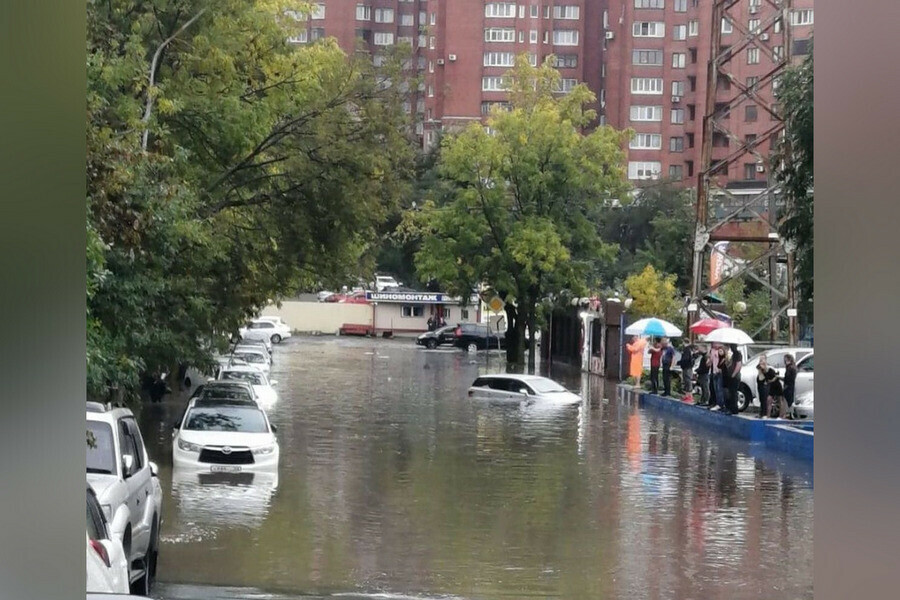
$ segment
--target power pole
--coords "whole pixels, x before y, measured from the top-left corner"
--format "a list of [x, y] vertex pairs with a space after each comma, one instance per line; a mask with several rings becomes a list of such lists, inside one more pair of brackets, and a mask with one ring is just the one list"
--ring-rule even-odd
[[[788, 319], [790, 343], [796, 346], [798, 334], [793, 276], [793, 249], [787, 247], [779, 235], [778, 209], [784, 202], [779, 186], [772, 173], [774, 165], [762, 152], [762, 145], [768, 141], [771, 145], [783, 135], [784, 125], [779, 109], [775, 105], [775, 91], [779, 77], [791, 62], [790, 18], [793, 0], [762, 0], [749, 4], [740, 0], [712, 0], [711, 56], [707, 72], [706, 98], [702, 132], [701, 167], [698, 174], [691, 299], [688, 308], [688, 326], [703, 315], [713, 316], [705, 297], [734, 278], [751, 278], [768, 290], [771, 300], [771, 315], [767, 322], [755, 332], [747, 332], [754, 338], [767, 329], [771, 342], [778, 337], [780, 319], [786, 314]], [[716, 243], [724, 241], [761, 246], [761, 254], [744, 263], [714, 284], [704, 277]], [[763, 189], [740, 195], [720, 184], [719, 175], [728, 172], [729, 167], [739, 168], [749, 159], [768, 174]], [[742, 138], [734, 133], [731, 116], [749, 104], [756, 105], [759, 113], [770, 115], [773, 123], [755, 138]], [[752, 83], [735, 76], [734, 71], [741, 70], [737, 61], [750, 62], [750, 55], [759, 63], [762, 74]], [[722, 21], [730, 23], [734, 42], [731, 46], [722, 46]], [[767, 277], [761, 277], [753, 270], [762, 265], [767, 266]], [[779, 278], [779, 264], [787, 264], [786, 277]], [[727, 141], [714, 149], [714, 142], [724, 137]], [[751, 19], [759, 23], [751, 30], [748, 25]], [[720, 80], [726, 80], [728, 84], [719, 89]]]

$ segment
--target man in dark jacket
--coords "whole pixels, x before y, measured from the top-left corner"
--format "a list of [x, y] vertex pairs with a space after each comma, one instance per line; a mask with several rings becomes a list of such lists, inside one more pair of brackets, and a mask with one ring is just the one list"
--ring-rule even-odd
[[675, 351], [669, 339], [667, 338], [663, 338], [662, 343], [662, 352], [661, 361], [664, 391], [663, 396], [671, 396], [671, 369], [674, 359]]
[[693, 388], [693, 375], [694, 349], [689, 340], [684, 340], [682, 348], [682, 353], [680, 358], [678, 364], [681, 369], [682, 385], [684, 395], [685, 394], [691, 393]]

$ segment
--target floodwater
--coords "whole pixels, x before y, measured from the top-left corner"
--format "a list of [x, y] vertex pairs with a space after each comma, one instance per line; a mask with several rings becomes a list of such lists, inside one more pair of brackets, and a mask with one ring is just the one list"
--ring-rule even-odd
[[139, 416], [150, 453], [159, 463], [164, 495], [158, 586], [153, 596], [170, 599], [305, 598], [467, 599], [566, 598], [716, 600], [813, 598], [813, 467], [666, 416], [617, 402], [614, 385], [570, 370], [553, 370], [553, 377], [584, 396], [584, 404], [567, 407], [493, 405], [467, 398], [466, 389], [478, 374], [503, 370], [500, 358], [449, 350], [426, 351], [410, 341], [349, 338], [292, 338], [277, 347], [272, 373], [281, 397], [269, 417], [277, 426], [282, 458], [277, 476], [225, 476], [210, 480], [172, 472], [170, 425], [184, 407], [182, 398], [169, 397], [161, 404], [145, 405]]

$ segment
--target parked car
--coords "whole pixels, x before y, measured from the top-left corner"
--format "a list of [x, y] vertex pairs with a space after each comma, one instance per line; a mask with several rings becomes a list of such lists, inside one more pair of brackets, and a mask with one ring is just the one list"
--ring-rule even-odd
[[256, 396], [257, 401], [262, 408], [268, 408], [274, 405], [278, 399], [278, 395], [274, 388], [277, 382], [268, 379], [267, 375], [253, 366], [235, 366], [221, 370], [217, 378], [220, 382], [242, 382], [250, 385]]
[[270, 339], [265, 337], [262, 337], [258, 339], [244, 339], [239, 341], [234, 345], [237, 347], [249, 346], [259, 348], [264, 348], [270, 355], [273, 354], [273, 345]]
[[449, 344], [453, 345], [456, 339], [454, 332], [457, 327], [454, 325], [448, 325], [432, 331], [425, 332], [417, 337], [416, 345], [424, 346], [430, 349], [433, 349], [441, 345]]
[[242, 360], [249, 365], [257, 368], [261, 371], [268, 374], [271, 368], [270, 356], [264, 350], [244, 347], [236, 350], [232, 353], [232, 356]]
[[793, 411], [796, 416], [801, 419], [806, 419], [813, 420], [814, 416], [814, 389], [809, 389], [809, 390], [801, 394], [796, 395], [793, 407]]
[[555, 381], [545, 377], [533, 375], [501, 374], [503, 375], [486, 375], [477, 378], [469, 389], [468, 396], [472, 398], [499, 401], [519, 402], [532, 400], [546, 401], [559, 404], [571, 404], [580, 402], [582, 397], [567, 390]]
[[784, 376], [784, 357], [788, 354], [793, 354], [795, 359], [798, 363], [798, 387], [800, 382], [799, 367], [799, 361], [813, 352], [813, 348], [791, 347], [789, 348], [776, 348], [757, 354], [746, 362], [740, 373], [741, 381], [738, 394], [738, 407], [740, 411], [746, 410], [748, 406], [759, 406], [756, 382], [758, 364], [761, 356], [765, 355], [769, 366], [776, 370], [780, 376]]
[[487, 325], [472, 323], [463, 323], [457, 325], [454, 329], [454, 346], [463, 349], [468, 349], [470, 345], [474, 345], [476, 349], [481, 350], [489, 348], [496, 349], [506, 349], [506, 341], [505, 332], [499, 332], [490, 331]]
[[398, 282], [394, 277], [386, 275], [376, 275], [373, 285], [374, 289], [379, 292], [383, 291], [387, 289], [396, 288], [400, 287], [403, 283]]
[[259, 469], [263, 470], [277, 468], [279, 457], [279, 448], [275, 433], [276, 429], [269, 421], [265, 411], [257, 406], [234, 403], [204, 401], [199, 399], [191, 401], [183, 417], [173, 432], [173, 463], [176, 468], [186, 468], [215, 473], [232, 473]]
[[214, 400], [245, 401], [251, 405], [259, 403], [256, 392], [252, 384], [246, 381], [229, 381], [211, 380], [206, 383], [199, 386], [192, 394], [190, 399], [200, 399], [212, 401]]
[[317, 292], [317, 298], [319, 302], [323, 302], [327, 300], [330, 296], [334, 295], [334, 292], [324, 290]]
[[159, 544], [159, 525], [161, 516], [162, 492], [158, 477], [158, 469], [148, 455], [139, 429], [131, 411], [126, 408], [115, 408], [88, 401], [86, 413], [88, 438], [87, 451], [87, 480], [95, 491], [107, 521], [111, 524], [111, 534], [122, 543], [128, 566], [130, 587], [133, 593], [148, 594], [155, 578]]
[[245, 342], [241, 342], [232, 349], [231, 357], [233, 357], [235, 353], [239, 353], [244, 351], [259, 352], [264, 352], [270, 366], [273, 362], [273, 355], [262, 345]]
[[278, 344], [284, 339], [291, 337], [291, 331], [289, 327], [283, 324], [280, 325], [264, 319], [254, 319], [244, 327], [240, 328], [239, 335], [241, 340], [250, 339], [268, 339], [274, 344]]
[[122, 543], [110, 534], [108, 523], [94, 491], [88, 482], [86, 486], [87, 494], [86, 526], [87, 549], [87, 569], [86, 588], [87, 592], [130, 593], [129, 581], [128, 564]]

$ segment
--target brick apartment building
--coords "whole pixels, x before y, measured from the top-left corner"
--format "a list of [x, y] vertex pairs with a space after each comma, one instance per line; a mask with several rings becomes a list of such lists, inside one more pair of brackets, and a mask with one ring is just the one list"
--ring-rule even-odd
[[[353, 51], [360, 40], [376, 58], [383, 48], [406, 42], [414, 49], [412, 65], [424, 81], [406, 108], [416, 116], [416, 130], [425, 149], [435, 142], [439, 131], [481, 121], [494, 103], [505, 102], [501, 79], [519, 54], [526, 52], [534, 65], [553, 53], [562, 77], [561, 92], [583, 81], [598, 97], [599, 121], [621, 129], [630, 127], [637, 133], [628, 148], [628, 176], [634, 183], [661, 178], [682, 179], [691, 186], [701, 165], [702, 123], [705, 106], [713, 0], [521, 0], [512, 3], [489, 0], [320, 0], [306, 30], [291, 41], [303, 44], [325, 36], [335, 37], [344, 50]], [[774, 124], [771, 115], [749, 101], [730, 114], [730, 130], [742, 140], [761, 135]], [[795, 0], [790, 22], [794, 57], [806, 54], [813, 23], [812, 0]], [[730, 62], [736, 79], [749, 84], [772, 69], [772, 60], [759, 49], [749, 48]], [[767, 0], [735, 0], [743, 27], [760, 27], [760, 18], [773, 14]], [[751, 186], [766, 181], [765, 166], [752, 161], [719, 175], [725, 180]], [[735, 145], [724, 135], [715, 136], [713, 159], [724, 157]], [[726, 21], [722, 26], [722, 46], [739, 39], [739, 30]], [[774, 46], [784, 37], [785, 24], [780, 22], [766, 29]], [[732, 96], [731, 82], [723, 79], [717, 84], [723, 100]], [[759, 144], [761, 154], [769, 153], [770, 141]], [[759, 93], [772, 96], [771, 87]]]

